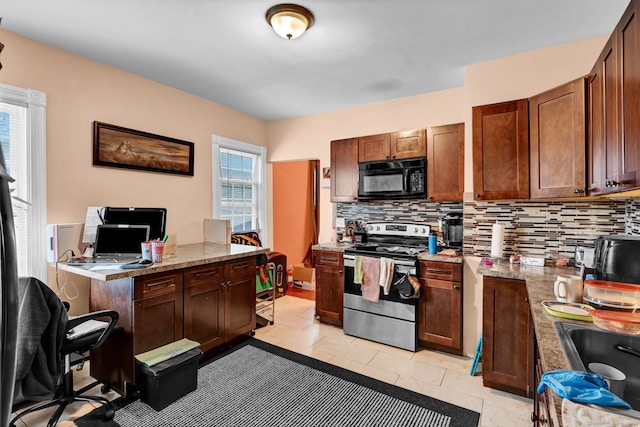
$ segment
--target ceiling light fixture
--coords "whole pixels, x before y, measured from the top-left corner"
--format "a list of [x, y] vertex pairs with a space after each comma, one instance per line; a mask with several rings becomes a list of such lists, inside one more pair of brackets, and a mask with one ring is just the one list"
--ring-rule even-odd
[[291, 39], [299, 37], [314, 24], [314, 16], [309, 10], [301, 6], [293, 4], [280, 4], [272, 7], [266, 13], [266, 20], [272, 27], [277, 34], [284, 38]]

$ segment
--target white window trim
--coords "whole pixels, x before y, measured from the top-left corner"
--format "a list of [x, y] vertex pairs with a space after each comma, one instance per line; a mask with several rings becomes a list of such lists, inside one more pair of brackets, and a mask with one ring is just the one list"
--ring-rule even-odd
[[[258, 218], [260, 226], [260, 237], [263, 242], [268, 242], [268, 229], [266, 219], [266, 147], [260, 146], [226, 138], [216, 135], [212, 135], [212, 193], [216, 191], [221, 187], [220, 176], [216, 173], [216, 165], [220, 164], [219, 152], [220, 148], [226, 148], [258, 155], [260, 156], [259, 171], [259, 184], [263, 191], [259, 191], [257, 196], [259, 212]], [[221, 206], [221, 197], [212, 194], [212, 214], [213, 218], [220, 218]]]
[[27, 154], [30, 160], [30, 167], [28, 174], [30, 193], [30, 199], [32, 203], [28, 220], [30, 225], [28, 241], [31, 249], [29, 263], [31, 270], [30, 274], [44, 282], [47, 280], [46, 224], [47, 209], [46, 204], [46, 115], [47, 97], [46, 93], [30, 89], [26, 89], [0, 83], [0, 102], [27, 107], [27, 124], [28, 140]]

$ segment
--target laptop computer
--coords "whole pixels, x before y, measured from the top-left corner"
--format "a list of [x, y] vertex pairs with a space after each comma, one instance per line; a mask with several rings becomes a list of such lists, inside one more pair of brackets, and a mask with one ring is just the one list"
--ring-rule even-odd
[[97, 225], [96, 238], [94, 246], [93, 257], [89, 258], [75, 259], [69, 259], [68, 264], [86, 265], [95, 264], [124, 264], [136, 261], [142, 256], [141, 249], [141, 243], [148, 240], [150, 231], [150, 225], [132, 225], [110, 224]]

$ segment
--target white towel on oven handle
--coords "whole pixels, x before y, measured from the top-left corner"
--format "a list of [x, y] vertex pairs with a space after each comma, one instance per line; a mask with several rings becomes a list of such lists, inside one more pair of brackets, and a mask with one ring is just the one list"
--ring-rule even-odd
[[395, 264], [393, 259], [389, 258], [381, 257], [380, 260], [380, 273], [379, 284], [383, 289], [384, 295], [388, 295], [389, 293], [395, 270]]

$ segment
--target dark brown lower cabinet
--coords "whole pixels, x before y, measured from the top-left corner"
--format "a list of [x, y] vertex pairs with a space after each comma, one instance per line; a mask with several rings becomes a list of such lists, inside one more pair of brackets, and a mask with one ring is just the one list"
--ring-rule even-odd
[[256, 257], [251, 256], [233, 260], [200, 266], [109, 281], [91, 280], [90, 301], [90, 310], [116, 310], [119, 314], [119, 325], [124, 328], [124, 333], [109, 339], [91, 353], [90, 373], [92, 377], [108, 381], [114, 389], [122, 393], [130, 393], [130, 385], [136, 385], [135, 355], [154, 349], [185, 337], [199, 342], [203, 351], [216, 352], [216, 348], [242, 335], [248, 335], [255, 329]]
[[342, 327], [343, 323], [343, 304], [344, 276], [343, 257], [342, 253], [329, 251], [314, 251], [314, 263], [316, 278], [316, 289], [315, 293], [316, 301], [316, 316], [320, 322]]
[[485, 276], [483, 280], [483, 341], [482, 366], [483, 384], [489, 387], [531, 398], [534, 392], [533, 369], [534, 358], [533, 351], [534, 342], [533, 329], [526, 288], [525, 281], [502, 278], [489, 277]]
[[420, 261], [419, 266], [419, 274], [421, 286], [420, 298], [418, 304], [418, 338], [425, 347], [456, 354], [462, 354], [462, 324], [463, 302], [462, 271], [462, 264], [431, 261]]

